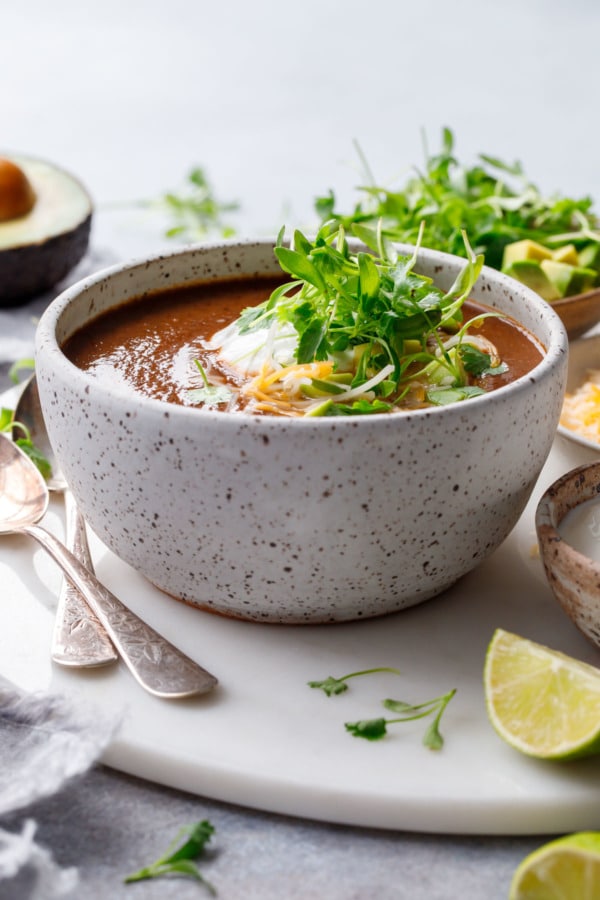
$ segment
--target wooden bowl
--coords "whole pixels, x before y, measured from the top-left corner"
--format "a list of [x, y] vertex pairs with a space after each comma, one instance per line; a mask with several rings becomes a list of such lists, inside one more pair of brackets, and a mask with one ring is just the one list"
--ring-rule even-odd
[[574, 340], [580, 337], [600, 322], [600, 288], [594, 288], [593, 290], [552, 302], [551, 305], [562, 321], [565, 327], [570, 340]]

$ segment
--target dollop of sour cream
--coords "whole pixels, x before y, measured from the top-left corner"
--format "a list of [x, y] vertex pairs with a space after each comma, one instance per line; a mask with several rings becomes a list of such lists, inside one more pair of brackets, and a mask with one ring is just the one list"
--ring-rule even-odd
[[[274, 368], [284, 368], [296, 364], [296, 351], [298, 344], [298, 335], [294, 327], [288, 323], [275, 322], [269, 327], [241, 334], [237, 322], [233, 322], [222, 329], [214, 333], [207, 345], [209, 349], [216, 350], [219, 358], [242, 376], [250, 378], [260, 373], [265, 365]], [[352, 372], [356, 362], [353, 348], [344, 351], [331, 353], [328, 358], [335, 364], [336, 372]]]
[[294, 354], [298, 341], [297, 334], [293, 326], [276, 323], [268, 329], [261, 329], [241, 334], [237, 322], [233, 322], [214, 334], [208, 343], [209, 348], [217, 350], [220, 358], [229, 366], [243, 376], [250, 377], [258, 374], [266, 363], [284, 367], [294, 364]]

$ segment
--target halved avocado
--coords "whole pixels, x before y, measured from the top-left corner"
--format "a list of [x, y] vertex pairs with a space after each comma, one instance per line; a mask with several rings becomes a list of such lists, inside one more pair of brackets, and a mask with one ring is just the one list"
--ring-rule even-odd
[[11, 306], [26, 302], [30, 298], [54, 287], [83, 257], [88, 247], [93, 208], [91, 198], [81, 183], [69, 173], [49, 162], [27, 157], [11, 156], [9, 162], [20, 168], [33, 192], [34, 202], [29, 212], [0, 221], [0, 306]]

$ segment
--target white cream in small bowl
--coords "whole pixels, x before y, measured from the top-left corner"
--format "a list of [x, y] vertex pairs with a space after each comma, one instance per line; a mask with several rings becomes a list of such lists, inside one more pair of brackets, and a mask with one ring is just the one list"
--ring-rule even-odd
[[583, 634], [600, 648], [600, 461], [577, 467], [560, 478], [549, 487], [540, 500], [536, 512], [536, 526], [541, 554], [547, 578], [556, 598], [564, 610]]

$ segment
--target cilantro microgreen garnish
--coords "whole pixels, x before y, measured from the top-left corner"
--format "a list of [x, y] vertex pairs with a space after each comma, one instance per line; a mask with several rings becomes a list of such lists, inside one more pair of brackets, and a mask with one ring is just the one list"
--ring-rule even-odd
[[499, 374], [507, 371], [508, 367], [503, 363], [493, 366], [491, 359], [490, 354], [483, 351], [474, 345], [466, 342], [459, 349], [459, 354], [466, 371], [470, 374], [477, 376], [488, 374]]
[[[292, 281], [278, 287], [264, 303], [243, 311], [236, 324], [240, 336], [264, 331], [263, 346], [275, 346], [279, 335], [297, 334], [293, 358], [279, 365], [282, 381], [291, 374], [303, 379], [299, 387], [301, 414], [312, 416], [357, 415], [390, 412], [410, 393], [414, 405], [426, 405], [426, 390], [433, 386], [458, 389], [454, 397], [461, 401], [482, 392], [471, 390], [469, 364], [465, 365], [459, 349], [473, 339], [468, 335], [469, 323], [463, 324], [462, 307], [479, 275], [484, 259], [472, 251], [466, 233], [462, 233], [467, 260], [448, 291], [440, 290], [431, 279], [415, 271], [424, 230], [421, 226], [414, 251], [410, 256], [400, 256], [379, 228], [372, 251], [352, 249], [346, 237], [345, 229], [336, 222], [326, 222], [312, 241], [297, 229], [289, 246], [284, 242], [282, 229], [275, 245], [275, 256]], [[297, 401], [277, 383], [269, 374], [268, 389], [280, 391], [280, 402]], [[299, 367], [322, 364], [311, 378]], [[258, 378], [257, 387], [264, 397], [264, 383]]]
[[194, 361], [203, 381], [203, 386], [199, 388], [195, 388], [187, 390], [187, 395], [191, 403], [195, 403], [202, 404], [206, 406], [216, 406], [229, 401], [231, 397], [231, 390], [225, 385], [216, 385], [209, 382], [205, 371], [200, 361], [196, 359]]
[[228, 219], [229, 214], [237, 211], [240, 205], [236, 202], [223, 202], [216, 197], [214, 190], [203, 168], [195, 166], [188, 175], [182, 190], [166, 192], [160, 199], [143, 203], [142, 205], [162, 209], [173, 222], [166, 232], [166, 237], [175, 239], [198, 240], [203, 239], [210, 235], [217, 235], [228, 238], [237, 232]]
[[216, 890], [212, 884], [203, 877], [195, 861], [204, 851], [206, 845], [210, 840], [215, 830], [211, 823], [206, 819], [193, 825], [182, 828], [163, 856], [158, 859], [153, 863], [128, 876], [124, 879], [125, 883], [131, 883], [143, 880], [170, 875], [178, 875], [188, 877], [200, 882], [208, 889], [211, 894], [216, 895]]
[[441, 718], [449, 702], [456, 693], [455, 688], [447, 693], [424, 703], [413, 705], [403, 701], [388, 699], [382, 701], [383, 706], [390, 711], [402, 714], [396, 718], [388, 718], [378, 717], [345, 724], [345, 728], [351, 735], [373, 741], [382, 739], [387, 733], [387, 728], [391, 725], [433, 716], [432, 720], [423, 737], [423, 744], [430, 749], [437, 750], [442, 748], [444, 741], [439, 728]]
[[367, 184], [359, 188], [362, 198], [348, 214], [338, 212], [334, 192], [316, 199], [315, 208], [322, 221], [334, 220], [371, 246], [376, 246], [379, 227], [387, 239], [412, 244], [416, 242], [421, 222], [426, 222], [426, 246], [461, 256], [467, 256], [461, 233], [465, 229], [475, 252], [483, 254], [487, 264], [500, 270], [505, 245], [527, 238], [551, 247], [564, 245], [570, 242], [600, 241], [597, 218], [592, 214], [592, 198], [574, 199], [558, 196], [546, 197], [531, 182], [518, 162], [510, 164], [489, 155], [480, 154], [476, 165], [468, 166], [458, 160], [454, 151], [454, 136], [449, 128], [442, 131], [442, 146], [439, 153], [431, 154], [426, 149], [423, 170], [417, 168], [401, 187], [393, 190], [378, 185], [361, 155]]
[[356, 671], [340, 677], [328, 676], [326, 679], [318, 681], [309, 681], [308, 686], [316, 689], [320, 689], [328, 696], [340, 694], [348, 690], [347, 681], [352, 678], [365, 675], [384, 672], [396, 674], [401, 674], [397, 668], [389, 667], [377, 667], [364, 670]]

